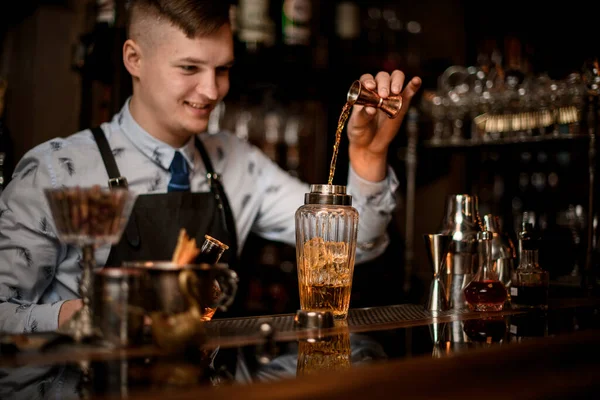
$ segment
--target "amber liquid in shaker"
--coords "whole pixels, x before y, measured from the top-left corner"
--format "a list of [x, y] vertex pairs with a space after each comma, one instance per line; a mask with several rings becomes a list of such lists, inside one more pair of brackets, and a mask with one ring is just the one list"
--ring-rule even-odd
[[299, 275], [299, 284], [301, 308], [305, 310], [318, 311], [331, 311], [335, 319], [342, 319], [346, 318], [350, 300], [352, 279], [346, 242], [325, 242], [320, 238], [313, 238], [304, 244], [304, 250], [301, 262], [303, 266], [302, 271]]
[[309, 285], [303, 282], [299, 285], [301, 293], [301, 298], [305, 300], [302, 308], [318, 311], [332, 311], [335, 319], [335, 317], [345, 317], [349, 305], [351, 290], [351, 285]]

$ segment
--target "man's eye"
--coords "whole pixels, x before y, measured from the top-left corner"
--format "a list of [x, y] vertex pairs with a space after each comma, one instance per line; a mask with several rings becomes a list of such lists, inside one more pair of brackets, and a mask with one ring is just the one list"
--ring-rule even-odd
[[183, 71], [188, 72], [193, 72], [197, 70], [197, 67], [192, 65], [181, 65], [180, 67]]

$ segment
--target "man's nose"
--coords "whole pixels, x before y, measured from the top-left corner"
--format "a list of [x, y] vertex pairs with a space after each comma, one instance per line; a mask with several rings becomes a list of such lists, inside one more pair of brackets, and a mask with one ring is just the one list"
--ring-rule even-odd
[[208, 73], [201, 77], [196, 88], [197, 91], [211, 100], [218, 100], [218, 87], [215, 73]]

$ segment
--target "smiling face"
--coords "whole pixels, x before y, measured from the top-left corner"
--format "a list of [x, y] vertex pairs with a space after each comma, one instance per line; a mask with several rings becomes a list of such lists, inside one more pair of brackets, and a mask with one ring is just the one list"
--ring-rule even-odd
[[156, 138], [175, 147], [182, 147], [190, 137], [207, 129], [209, 115], [219, 101], [223, 100], [229, 89], [229, 73], [234, 58], [232, 32], [229, 24], [225, 24], [215, 32], [205, 36], [187, 37], [183, 31], [167, 22], [158, 21], [151, 24], [152, 28], [137, 40], [128, 39], [123, 48], [124, 62], [133, 79], [133, 95], [130, 106], [131, 113], [140, 126]]

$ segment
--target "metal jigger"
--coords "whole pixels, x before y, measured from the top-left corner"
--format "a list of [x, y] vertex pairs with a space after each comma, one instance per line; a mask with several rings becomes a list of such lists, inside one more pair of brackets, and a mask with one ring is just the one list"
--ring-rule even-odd
[[433, 278], [430, 287], [429, 298], [425, 308], [430, 311], [443, 311], [448, 309], [449, 307], [444, 284], [440, 274], [441, 270], [443, 264], [449, 249], [449, 245], [452, 240], [452, 236], [445, 234], [424, 234], [424, 240], [427, 253], [433, 272]]
[[430, 337], [432, 341], [432, 358], [440, 358], [446, 355], [448, 352], [446, 344], [446, 323], [433, 322], [429, 327]]
[[384, 99], [378, 95], [375, 91], [368, 89], [362, 85], [359, 80], [353, 82], [347, 94], [347, 102], [352, 105], [357, 104], [377, 108], [385, 112], [389, 118], [394, 118], [401, 109], [403, 101], [401, 95], [391, 95]]

